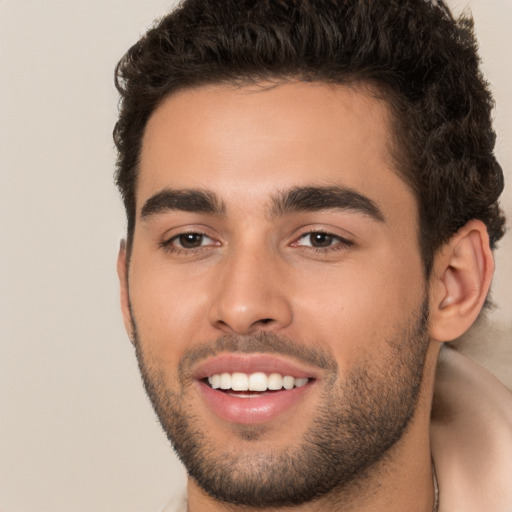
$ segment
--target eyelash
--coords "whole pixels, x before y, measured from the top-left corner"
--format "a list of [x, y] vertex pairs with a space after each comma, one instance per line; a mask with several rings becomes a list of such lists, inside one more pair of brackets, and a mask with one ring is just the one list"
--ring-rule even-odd
[[190, 232], [186, 232], [180, 233], [166, 240], [162, 241], [159, 245], [167, 252], [171, 254], [186, 255], [198, 254], [200, 252], [207, 249], [212, 246], [216, 246], [221, 245], [217, 243], [205, 245], [201, 245], [197, 247], [191, 247], [189, 248], [176, 246], [174, 243], [177, 240], [188, 235], [202, 237], [201, 242], [203, 242], [205, 238], [211, 239], [213, 242], [213, 239], [204, 233], [192, 231]]
[[[300, 248], [304, 250], [311, 251], [324, 254], [333, 251], [338, 251], [346, 249], [354, 245], [354, 242], [335, 234], [321, 230], [313, 230], [302, 234], [291, 243], [290, 246]], [[191, 231], [180, 233], [164, 241], [159, 244], [165, 251], [171, 254], [184, 255], [195, 255], [212, 247], [218, 247], [220, 244], [204, 233]], [[205, 238], [215, 242], [212, 244], [200, 245], [196, 247], [180, 247], [175, 245], [174, 242], [185, 236], [194, 236], [201, 237], [201, 244], [203, 243]], [[320, 235], [331, 238], [330, 242], [336, 242], [324, 247], [316, 247], [313, 245], [307, 245], [299, 244], [299, 241], [303, 238], [314, 235]]]
[[[325, 253], [333, 251], [338, 251], [346, 249], [354, 245], [354, 242], [351, 241], [338, 235], [336, 235], [327, 231], [319, 230], [314, 230], [302, 234], [290, 245], [293, 247], [300, 247], [304, 249], [321, 253]], [[304, 238], [313, 235], [322, 235], [331, 238], [334, 243], [325, 247], [316, 247], [312, 245], [301, 245], [297, 242]]]

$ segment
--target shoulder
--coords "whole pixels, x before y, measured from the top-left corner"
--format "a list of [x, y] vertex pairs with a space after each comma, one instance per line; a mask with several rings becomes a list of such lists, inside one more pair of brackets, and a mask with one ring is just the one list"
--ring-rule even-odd
[[467, 356], [474, 361], [497, 377], [505, 386], [512, 390], [512, 323], [506, 323], [493, 320], [482, 314], [468, 332], [461, 337], [450, 344], [458, 351]]
[[431, 429], [432, 452], [439, 483], [441, 512], [463, 510], [467, 512], [485, 510], [489, 512], [509, 512], [512, 508], [512, 392], [494, 376], [477, 363], [456, 350], [446, 347], [441, 352], [436, 377]]

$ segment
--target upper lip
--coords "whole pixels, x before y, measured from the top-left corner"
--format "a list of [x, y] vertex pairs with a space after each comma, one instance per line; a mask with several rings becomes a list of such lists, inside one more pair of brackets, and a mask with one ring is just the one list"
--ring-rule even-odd
[[317, 378], [318, 369], [314, 370], [303, 363], [288, 359], [278, 355], [272, 354], [252, 354], [224, 353], [199, 363], [193, 372], [194, 378], [201, 380], [215, 374], [239, 372], [249, 374], [260, 372], [269, 374], [274, 373], [278, 373], [284, 376], [292, 376], [296, 378]]

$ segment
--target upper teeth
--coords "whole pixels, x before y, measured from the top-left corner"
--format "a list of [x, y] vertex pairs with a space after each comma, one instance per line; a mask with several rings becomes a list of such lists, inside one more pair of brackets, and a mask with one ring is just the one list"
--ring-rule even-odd
[[303, 386], [308, 382], [308, 378], [297, 378], [290, 376], [283, 376], [277, 373], [272, 373], [268, 376], [262, 372], [253, 373], [249, 375], [244, 373], [234, 372], [236, 373], [227, 373], [215, 374], [208, 377], [208, 381], [213, 389], [221, 389], [226, 390], [231, 389], [234, 391], [256, 391], [279, 390], [283, 388], [287, 390]]

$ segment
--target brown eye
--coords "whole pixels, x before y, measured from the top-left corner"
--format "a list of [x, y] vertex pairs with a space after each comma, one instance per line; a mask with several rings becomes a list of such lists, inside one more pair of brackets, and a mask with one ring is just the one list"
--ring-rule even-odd
[[160, 245], [164, 251], [170, 254], [182, 257], [203, 254], [203, 250], [209, 253], [209, 249], [213, 249], [222, 245], [218, 240], [212, 238], [201, 232], [194, 232], [184, 232], [161, 242]]
[[329, 247], [333, 245], [333, 243], [339, 242], [340, 238], [327, 233], [321, 232], [313, 232], [303, 235], [299, 240], [299, 245], [308, 247], [319, 248], [325, 248]]
[[203, 234], [197, 233], [185, 233], [175, 237], [172, 241], [173, 243], [181, 248], [188, 249], [192, 249], [200, 247], [209, 243], [211, 243], [211, 239]]
[[349, 247], [353, 245], [353, 242], [336, 235], [320, 231], [304, 233], [297, 241], [291, 244], [296, 247], [302, 247], [316, 249], [341, 249]]
[[334, 236], [324, 233], [312, 233], [308, 235], [309, 237], [310, 245], [313, 247], [319, 247], [317, 248], [327, 247], [331, 246], [334, 240]]

